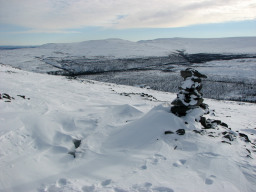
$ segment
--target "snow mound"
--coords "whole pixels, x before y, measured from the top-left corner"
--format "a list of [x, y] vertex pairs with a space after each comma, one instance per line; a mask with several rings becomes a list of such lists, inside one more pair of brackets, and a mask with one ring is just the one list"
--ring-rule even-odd
[[123, 104], [125, 105], [121, 105], [113, 106], [109, 107], [109, 108], [106, 113], [106, 116], [108, 116], [108, 119], [114, 121], [117, 119], [118, 120], [117, 123], [122, 123], [132, 121], [132, 120], [137, 118], [141, 116], [143, 113], [134, 107], [128, 104]]
[[186, 129], [185, 124], [184, 126], [184, 121], [176, 116], [169, 112], [167, 107], [161, 105], [154, 108], [144, 116], [138, 120], [127, 125], [109, 137], [107, 141], [104, 145], [108, 148], [113, 149], [117, 148], [142, 150], [146, 148], [150, 148], [158, 143], [160, 138], [164, 135], [164, 132], [170, 130], [174, 132], [179, 129]]

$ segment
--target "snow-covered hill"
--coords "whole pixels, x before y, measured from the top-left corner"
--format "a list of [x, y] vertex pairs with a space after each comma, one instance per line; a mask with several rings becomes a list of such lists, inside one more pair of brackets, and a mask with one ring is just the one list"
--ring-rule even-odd
[[167, 56], [175, 51], [184, 49], [188, 53], [229, 53], [233, 54], [244, 53], [251, 53], [255, 54], [256, 46], [256, 37], [237, 37], [235, 38], [197, 39], [177, 38], [161, 39], [142, 41], [135, 42], [119, 39], [112, 39], [88, 41], [77, 43], [69, 43], [47, 44], [34, 48], [30, 48], [11, 50], [0, 50], [0, 63], [10, 65], [31, 71], [38, 71], [42, 72], [51, 70], [52, 66], [42, 61], [44, 58], [53, 57], [63, 59], [61, 58], [74, 57], [96, 57], [119, 58], [145, 57], [152, 56]]
[[[117, 192], [130, 191], [186, 192], [209, 191], [237, 192], [235, 191], [251, 192], [256, 191], [256, 156], [251, 144], [256, 140], [256, 133], [255, 104], [209, 100], [205, 101], [212, 111], [208, 116], [222, 121], [228, 124], [236, 138], [233, 142], [223, 137], [221, 127], [217, 130], [209, 130], [200, 135], [202, 128], [201, 124], [189, 118], [180, 118], [170, 113], [170, 107], [169, 102], [176, 98], [175, 94], [161, 92], [145, 89], [78, 79], [74, 80], [63, 77], [27, 72], [2, 65], [0, 65], [0, 127], [0, 191], [49, 191], [53, 192], [66, 191], [113, 191]], [[240, 138], [238, 132], [248, 135], [249, 143]], [[180, 135], [175, 132], [179, 129], [185, 129], [185, 135]], [[174, 134], [164, 134], [168, 131]]]
[[180, 50], [184, 49], [189, 53], [249, 53], [255, 53], [256, 43], [256, 37], [240, 37], [235, 38], [212, 38], [206, 39], [172, 38], [149, 40], [134, 42], [129, 41], [120, 39], [113, 39], [99, 40], [87, 41], [79, 43], [46, 44], [38, 48], [44, 49], [48, 49], [57, 51], [72, 55], [73, 56], [95, 56], [130, 57], [155, 56], [165, 56], [171, 53], [176, 50]]

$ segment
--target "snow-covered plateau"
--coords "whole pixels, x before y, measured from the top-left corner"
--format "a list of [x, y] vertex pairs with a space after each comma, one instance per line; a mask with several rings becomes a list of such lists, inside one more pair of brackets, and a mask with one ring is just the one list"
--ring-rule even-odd
[[[69, 79], [65, 77], [42, 74], [25, 71], [5, 65], [0, 65], [0, 171], [0, 191], [7, 192], [17, 191], [24, 192], [36, 191], [45, 192], [75, 191], [79, 192], [96, 191], [112, 191], [116, 192], [135, 191], [180, 192], [214, 192], [218, 191], [227, 192], [251, 192], [256, 191], [256, 155], [255, 151], [256, 131], [256, 104], [239, 102], [205, 99], [205, 103], [209, 104], [210, 112], [206, 117], [224, 122], [229, 126], [218, 126], [214, 129], [203, 129], [201, 124], [195, 121], [194, 114], [189, 114], [184, 117], [178, 117], [170, 112], [170, 102], [175, 98], [176, 94], [157, 91], [144, 88], [140, 88], [81, 79]], [[232, 138], [224, 136], [227, 132], [232, 133]], [[184, 134], [179, 133], [180, 129], [184, 129]]]

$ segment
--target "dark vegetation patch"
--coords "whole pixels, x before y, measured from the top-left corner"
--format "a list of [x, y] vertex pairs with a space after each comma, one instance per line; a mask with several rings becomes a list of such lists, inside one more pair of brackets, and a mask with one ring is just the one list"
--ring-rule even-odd
[[[103, 57], [88, 58], [84, 57], [67, 57], [62, 59], [54, 58], [55, 57], [44, 58], [43, 61], [51, 65], [59, 70], [48, 72], [49, 74], [66, 76], [71, 79], [76, 77], [93, 80], [133, 86], [146, 85], [152, 89], [161, 91], [172, 92], [178, 92], [178, 87], [182, 80], [178, 73], [182, 69], [189, 67], [198, 67], [197, 63], [201, 63], [199, 67], [205, 67], [210, 70], [209, 65], [204, 62], [220, 60], [249, 59], [256, 59], [256, 54], [210, 54], [206, 53], [188, 54], [183, 50], [177, 50], [176, 52], [164, 57], [154, 57], [132, 58], [115, 59], [111, 58]], [[202, 84], [204, 88], [202, 92], [205, 98], [209, 98], [221, 100], [228, 100], [248, 102], [256, 102], [256, 81], [250, 77], [243, 79], [239, 77], [226, 76], [224, 75], [208, 74], [207, 80], [203, 81]], [[241, 65], [246, 65], [246, 63], [241, 62]]]
[[191, 63], [203, 63], [211, 61], [220, 60], [231, 60], [235, 59], [252, 58], [256, 58], [256, 55], [250, 54], [217, 54], [203, 53], [189, 54], [184, 51], [186, 50], [177, 50], [174, 54], [175, 54], [183, 58], [188, 62]]

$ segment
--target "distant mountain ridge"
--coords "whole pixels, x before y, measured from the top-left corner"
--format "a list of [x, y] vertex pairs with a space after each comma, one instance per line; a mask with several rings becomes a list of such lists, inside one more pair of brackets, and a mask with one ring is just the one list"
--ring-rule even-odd
[[231, 37], [229, 38], [163, 38], [151, 40], [143, 40], [135, 42], [130, 41], [121, 39], [114, 39], [94, 40], [86, 41], [75, 43], [56, 43], [46, 44], [39, 47], [45, 49], [53, 49], [56, 51], [62, 51], [69, 54], [74, 55], [104, 56], [124, 57], [135, 56], [165, 56], [176, 50], [184, 50], [189, 53], [256, 53], [256, 37]]
[[17, 49], [30, 48], [35, 48], [39, 46], [12, 46], [8, 45], [10, 46], [0, 46], [0, 50], [10, 50]]

